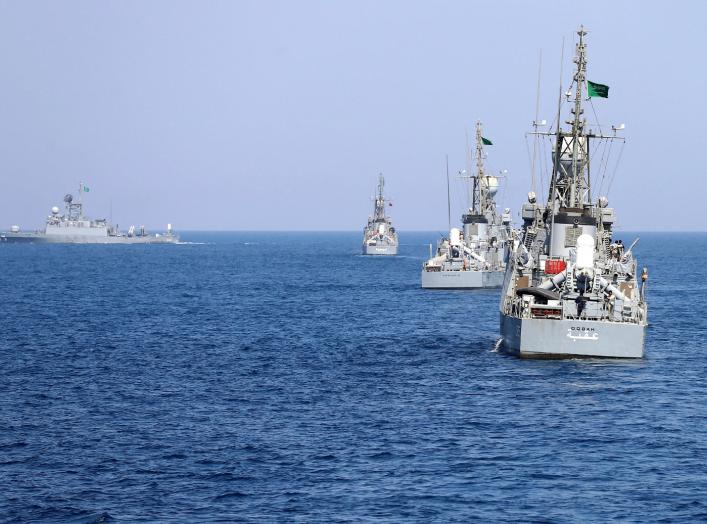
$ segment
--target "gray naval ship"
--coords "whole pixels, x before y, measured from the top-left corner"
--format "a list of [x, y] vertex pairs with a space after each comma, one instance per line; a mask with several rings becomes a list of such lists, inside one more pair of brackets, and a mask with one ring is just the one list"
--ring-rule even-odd
[[556, 132], [538, 132], [536, 123], [535, 138], [548, 137], [553, 141], [552, 173], [547, 204], [539, 204], [532, 190], [522, 208], [522, 229], [509, 258], [500, 305], [500, 326], [503, 349], [523, 357], [539, 358], [592, 357], [642, 358], [644, 354], [644, 342], [647, 323], [647, 306], [645, 297], [646, 267], [637, 277], [638, 265], [631, 251], [636, 241], [626, 251], [621, 241], [613, 242], [614, 210], [608, 206], [608, 199], [603, 196], [593, 201], [590, 181], [599, 179], [602, 164], [590, 178], [590, 161], [601, 146], [616, 140], [624, 142], [615, 132], [625, 126], [613, 127], [613, 136], [603, 136], [600, 127], [597, 133], [588, 129], [581, 102], [590, 97], [608, 97], [608, 86], [587, 81], [585, 31], [580, 27], [575, 59], [576, 69], [571, 87], [564, 96], [572, 104], [568, 130], [561, 129], [558, 118]]
[[476, 124], [476, 174], [469, 177], [471, 206], [462, 217], [462, 231], [458, 228], [450, 228], [449, 237], [438, 242], [436, 254], [424, 263], [421, 274], [421, 286], [426, 289], [464, 289], [497, 288], [502, 286], [505, 269], [505, 252], [511, 229], [511, 217], [509, 208], [499, 215], [494, 198], [500, 185], [497, 177], [486, 174], [483, 163], [483, 148], [484, 142], [490, 145], [490, 141], [483, 138], [481, 121]]
[[[12, 226], [10, 231], [0, 233], [0, 242], [16, 243], [21, 242], [40, 243], [121, 244], [132, 244], [177, 243], [180, 239], [172, 230], [171, 224], [167, 224], [167, 232], [162, 234], [148, 234], [142, 225], [139, 229], [131, 225], [127, 232], [122, 232], [104, 219], [90, 219], [83, 214], [83, 206], [80, 195], [76, 202], [72, 194], [68, 194], [64, 197], [65, 209], [65, 214], [61, 214], [59, 207], [55, 206], [51, 208], [51, 213], [47, 218], [44, 230], [36, 231], [21, 231], [19, 226]], [[88, 190], [82, 183], [79, 189], [79, 195]]]
[[386, 200], [383, 193], [384, 189], [384, 178], [382, 174], [379, 174], [378, 192], [375, 198], [373, 215], [369, 217], [368, 222], [364, 230], [363, 236], [362, 253], [365, 255], [396, 255], [398, 247], [398, 237], [397, 233], [385, 211], [386, 204]]

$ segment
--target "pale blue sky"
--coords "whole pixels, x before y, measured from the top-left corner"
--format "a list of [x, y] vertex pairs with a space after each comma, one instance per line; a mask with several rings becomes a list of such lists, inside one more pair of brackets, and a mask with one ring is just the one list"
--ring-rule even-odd
[[[178, 229], [359, 229], [365, 224], [378, 171], [385, 172], [393, 220], [401, 231], [446, 229], [445, 152], [453, 172], [465, 166], [465, 132], [480, 118], [495, 146], [489, 148], [488, 167], [510, 171], [502, 203], [517, 211], [529, 188], [530, 173], [525, 136], [534, 117], [538, 52], [543, 51], [541, 118], [554, 119], [562, 36], [566, 37], [564, 85], [569, 82], [575, 30], [581, 22], [589, 29], [589, 79], [611, 85], [610, 98], [593, 102], [603, 124], [626, 122], [627, 145], [609, 197], [624, 229], [705, 230], [704, 195], [706, 172], [701, 156], [707, 145], [706, 2], [686, 2], [392, 1], [19, 1], [1, 0], [0, 7], [0, 151], [1, 187], [0, 230], [13, 224], [39, 228], [50, 207], [82, 180], [91, 187], [86, 209], [94, 216], [106, 216], [112, 199], [114, 222], [162, 227], [169, 221]], [[454, 217], [461, 212], [462, 196], [456, 195]]]

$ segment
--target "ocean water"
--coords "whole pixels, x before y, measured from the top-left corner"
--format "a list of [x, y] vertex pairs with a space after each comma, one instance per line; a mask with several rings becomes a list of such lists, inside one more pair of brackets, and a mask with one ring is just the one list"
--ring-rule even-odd
[[594, 360], [528, 361], [498, 353], [498, 292], [424, 291], [419, 288], [420, 267], [436, 234], [402, 232], [400, 257], [380, 258], [358, 256], [360, 233], [187, 233], [182, 236], [192, 244], [172, 246], [0, 245], [0, 522], [688, 522], [707, 521], [707, 357], [706, 330], [707, 234], [643, 234], [635, 252], [649, 269], [650, 325], [645, 360], [631, 362]]

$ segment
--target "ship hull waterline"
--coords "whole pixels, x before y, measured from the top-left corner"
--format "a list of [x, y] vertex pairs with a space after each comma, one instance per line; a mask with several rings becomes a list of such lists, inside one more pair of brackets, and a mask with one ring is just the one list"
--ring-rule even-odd
[[502, 287], [504, 276], [504, 271], [445, 270], [439, 271], [427, 271], [423, 269], [421, 273], [421, 285], [423, 289], [477, 289], [498, 288]]
[[137, 237], [117, 236], [109, 237], [101, 236], [59, 236], [39, 234], [35, 235], [29, 234], [5, 234], [0, 237], [0, 242], [7, 243], [41, 243], [64, 244], [174, 244], [179, 242], [178, 236], [151, 236]]
[[522, 358], [548, 359], [573, 358], [608, 358], [639, 359], [644, 357], [646, 325], [615, 323], [586, 320], [517, 318], [500, 313], [501, 333], [501, 350]]
[[362, 255], [386, 255], [390, 256], [397, 255], [397, 245], [378, 246], [368, 245], [363, 245]]

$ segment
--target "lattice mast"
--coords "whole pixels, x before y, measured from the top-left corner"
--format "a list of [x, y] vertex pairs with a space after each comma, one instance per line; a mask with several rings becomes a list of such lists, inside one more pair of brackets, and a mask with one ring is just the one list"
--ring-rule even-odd
[[473, 184], [472, 197], [472, 210], [474, 214], [483, 215], [490, 211], [495, 213], [495, 205], [490, 188], [490, 181], [486, 175], [483, 160], [483, 146], [482, 123], [477, 120], [476, 127], [476, 172], [472, 179]]
[[565, 95], [569, 102], [574, 86], [574, 95], [573, 106], [571, 110], [572, 118], [565, 122], [572, 126], [569, 132], [562, 131], [558, 122], [558, 127], [554, 154], [553, 175], [548, 202], [552, 204], [555, 212], [562, 208], [580, 209], [591, 202], [591, 191], [589, 165], [588, 136], [585, 132], [586, 124], [582, 104], [586, 88], [586, 74], [587, 66], [585, 37], [587, 33], [583, 26], [576, 32], [579, 36], [574, 61], [576, 69], [573, 79], [573, 84]]
[[385, 221], [385, 208], [384, 185], [384, 177], [382, 173], [380, 173], [379, 176], [378, 190], [377, 195], [375, 200], [374, 219], [376, 221]]

